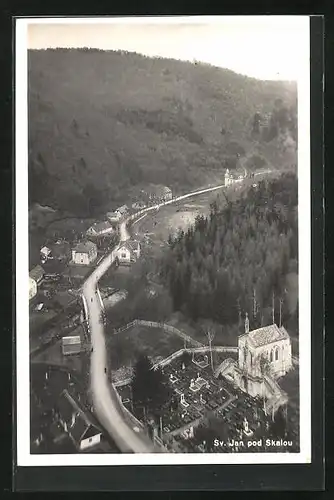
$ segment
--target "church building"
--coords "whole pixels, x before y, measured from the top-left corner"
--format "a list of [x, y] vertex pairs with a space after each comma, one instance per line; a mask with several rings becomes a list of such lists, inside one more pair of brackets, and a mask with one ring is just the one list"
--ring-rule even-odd
[[279, 406], [286, 404], [288, 398], [286, 393], [280, 388], [278, 379], [283, 376], [293, 368], [292, 362], [291, 341], [289, 335], [283, 326], [278, 327], [275, 323], [252, 331], [249, 330], [249, 321], [248, 316], [246, 313], [245, 328], [245, 333], [238, 337], [238, 360], [227, 359], [216, 369], [216, 376], [222, 376], [245, 392], [254, 397], [259, 395], [267, 400], [267, 409], [274, 413]]
[[249, 332], [249, 322], [248, 315], [246, 315], [245, 326], [245, 333], [238, 338], [238, 346], [239, 350], [238, 365], [239, 369], [251, 376], [256, 377], [260, 377], [265, 371], [275, 378], [283, 376], [290, 370], [292, 366], [291, 343], [289, 335], [283, 326], [278, 327], [275, 323]]

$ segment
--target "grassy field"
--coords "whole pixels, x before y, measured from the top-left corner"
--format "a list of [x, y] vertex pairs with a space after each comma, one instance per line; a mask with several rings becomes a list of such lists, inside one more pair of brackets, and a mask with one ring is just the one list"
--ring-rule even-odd
[[117, 370], [123, 366], [129, 366], [134, 364], [138, 356], [139, 352], [145, 352], [153, 361], [157, 361], [168, 356], [172, 353], [182, 348], [184, 344], [182, 339], [175, 335], [165, 333], [162, 329], [154, 328], [149, 328], [141, 326], [137, 326], [115, 335], [111, 335], [107, 341], [107, 346], [110, 365], [112, 370]]
[[30, 331], [32, 335], [33, 335], [36, 329], [42, 324], [55, 317], [58, 314], [54, 311], [52, 310], [42, 311], [44, 310], [38, 311], [31, 310], [29, 314], [29, 321]]

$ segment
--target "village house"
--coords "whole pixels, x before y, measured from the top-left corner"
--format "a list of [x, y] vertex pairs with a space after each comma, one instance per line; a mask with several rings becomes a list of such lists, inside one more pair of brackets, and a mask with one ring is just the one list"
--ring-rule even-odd
[[118, 212], [108, 212], [106, 215], [107, 218], [110, 223], [117, 223], [119, 222], [121, 218], [121, 214]]
[[73, 263], [81, 265], [88, 265], [95, 261], [97, 257], [97, 248], [96, 244], [88, 240], [84, 242], [79, 243], [72, 251], [72, 259]]
[[59, 240], [55, 242], [44, 246], [40, 249], [40, 255], [41, 263], [44, 264], [50, 260], [54, 260], [62, 262], [68, 261], [71, 255], [70, 244], [65, 241]]
[[146, 208], [146, 204], [143, 202], [135, 202], [132, 204], [132, 208], [135, 210], [140, 210], [144, 208]]
[[33, 299], [36, 296], [37, 292], [37, 286], [36, 282], [33, 278], [29, 277], [29, 300]]
[[136, 261], [140, 256], [140, 242], [133, 240], [128, 240], [119, 246], [113, 253], [113, 257], [117, 260], [119, 264], [130, 264]]
[[243, 175], [235, 175], [230, 172], [227, 168], [225, 174], [224, 179], [224, 183], [225, 187], [227, 187], [233, 184], [242, 182], [245, 178], [245, 176]]
[[38, 285], [41, 283], [44, 277], [44, 269], [39, 265], [35, 266], [29, 273], [30, 278], [32, 278], [36, 283]]
[[155, 204], [156, 203], [162, 203], [170, 200], [173, 198], [171, 189], [169, 187], [161, 185], [150, 185], [148, 189], [146, 190], [146, 194], [150, 202], [151, 203]]
[[49, 258], [53, 258], [51, 256], [51, 249], [49, 247], [45, 246], [43, 246], [40, 251], [40, 256], [41, 262], [44, 264]]
[[114, 229], [108, 220], [103, 222], [98, 222], [92, 225], [85, 233], [89, 236], [101, 236], [113, 233]]
[[115, 210], [115, 213], [118, 214], [119, 218], [123, 218], [128, 214], [129, 210], [128, 206], [127, 205], [123, 205]]
[[91, 450], [100, 445], [102, 436], [102, 431], [99, 426], [94, 420], [93, 416], [87, 411], [80, 407], [78, 402], [74, 398], [66, 389], [61, 394], [58, 401], [56, 414], [59, 422], [71, 439], [77, 450], [82, 452]]
[[71, 336], [63, 337], [62, 340], [62, 354], [65, 356], [69, 355], [78, 354], [81, 352], [81, 348], [82, 340], [80, 335], [74, 335], [76, 336]]

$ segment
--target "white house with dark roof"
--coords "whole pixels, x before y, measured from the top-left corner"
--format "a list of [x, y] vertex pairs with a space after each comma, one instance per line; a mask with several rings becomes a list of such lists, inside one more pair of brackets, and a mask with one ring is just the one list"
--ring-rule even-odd
[[52, 253], [50, 248], [46, 246], [43, 246], [40, 250], [40, 256], [42, 263], [45, 263], [48, 259], [52, 257]]
[[139, 241], [133, 240], [128, 240], [123, 243], [117, 248], [113, 252], [113, 258], [118, 260], [119, 264], [130, 264], [136, 261], [140, 256], [140, 252], [141, 250]]
[[97, 248], [96, 244], [90, 241], [85, 241], [78, 244], [72, 251], [72, 259], [73, 263], [81, 265], [88, 265], [95, 261], [97, 257]]
[[120, 218], [124, 217], [128, 214], [129, 210], [129, 207], [127, 205], [123, 205], [115, 210], [115, 212]]
[[109, 222], [114, 223], [114, 224], [119, 222], [122, 216], [121, 215], [119, 212], [115, 211], [116, 212], [107, 212], [106, 216]]
[[57, 414], [58, 420], [66, 433], [68, 434], [78, 451], [86, 451], [92, 449], [101, 443], [102, 432], [98, 424], [94, 422], [92, 415], [82, 409], [77, 402], [67, 390], [64, 390], [59, 398], [57, 406]]
[[161, 185], [155, 185], [151, 184], [145, 192], [147, 196], [151, 203], [159, 203], [171, 200], [173, 196], [172, 191], [169, 187]]
[[108, 220], [103, 222], [98, 222], [92, 225], [86, 232], [87, 236], [102, 236], [113, 233], [114, 231], [113, 227]]
[[242, 182], [245, 178], [245, 174], [242, 175], [232, 174], [229, 169], [226, 169], [224, 179], [224, 183], [225, 187], [227, 187], [236, 183], [238, 183]]

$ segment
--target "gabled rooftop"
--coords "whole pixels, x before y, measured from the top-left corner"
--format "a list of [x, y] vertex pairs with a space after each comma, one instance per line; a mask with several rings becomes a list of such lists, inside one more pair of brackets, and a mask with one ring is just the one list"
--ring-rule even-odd
[[122, 214], [126, 213], [129, 209], [127, 205], [124, 205], [116, 209], [116, 212], [118, 212]]
[[38, 265], [32, 269], [29, 273], [30, 278], [35, 279], [33, 280], [38, 281], [43, 278], [44, 274], [44, 269], [39, 265]]
[[85, 438], [91, 437], [101, 432], [100, 427], [94, 422], [92, 417], [85, 411], [84, 411], [66, 389], [61, 394], [58, 404], [59, 411], [62, 417], [62, 419], [66, 421], [68, 426], [68, 431], [76, 443], [79, 444]]
[[119, 214], [115, 212], [107, 212], [106, 216], [111, 219], [117, 219], [119, 216]]
[[131, 253], [137, 251], [139, 242], [136, 240], [128, 240], [121, 244], [120, 249], [126, 247]]
[[73, 250], [76, 252], [83, 253], [89, 253], [91, 250], [96, 249], [96, 245], [92, 242], [88, 240], [87, 241], [79, 243]]
[[275, 342], [281, 340], [288, 339], [289, 335], [284, 327], [279, 328], [276, 324], [272, 324], [252, 331], [239, 337], [246, 337], [254, 347], [258, 347]]
[[102, 221], [104, 222], [98, 222], [92, 225], [90, 229], [92, 229], [96, 231], [97, 233], [102, 232], [109, 230], [112, 230], [112, 228], [111, 224], [107, 221]]
[[151, 194], [159, 197], [160, 196], [165, 196], [171, 193], [172, 192], [170, 188], [166, 186], [160, 185], [150, 185], [147, 191]]

